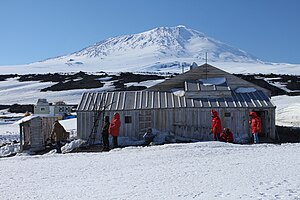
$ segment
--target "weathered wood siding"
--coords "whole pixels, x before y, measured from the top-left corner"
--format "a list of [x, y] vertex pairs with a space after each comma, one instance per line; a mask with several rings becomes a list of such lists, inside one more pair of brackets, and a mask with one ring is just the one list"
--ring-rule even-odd
[[35, 118], [30, 121], [30, 149], [34, 151], [36, 150], [40, 150], [44, 148], [44, 140], [43, 136], [41, 132], [42, 132], [42, 119], [40, 118]]
[[[148, 128], [154, 128], [160, 131], [173, 133], [178, 136], [179, 136], [201, 140], [212, 140], [212, 135], [210, 134], [211, 122], [211, 115], [210, 113], [211, 109], [205, 108], [175, 108], [173, 109], [158, 109], [118, 111], [121, 117], [121, 121], [120, 136], [133, 137], [139, 139]], [[250, 130], [248, 121], [250, 120], [249, 113], [253, 109], [237, 108], [221, 108], [216, 109], [219, 113], [223, 128], [227, 127], [231, 129], [235, 137], [238, 137], [242, 135], [250, 135]], [[78, 120], [78, 137], [86, 140], [91, 132], [93, 118], [93, 112], [78, 112], [77, 116]], [[269, 109], [257, 110], [264, 113], [262, 120], [264, 125], [263, 130], [265, 136], [276, 140], [275, 127], [275, 114], [274, 109], [270, 108]], [[106, 111], [104, 116], [109, 116], [111, 120], [115, 111]], [[99, 125], [99, 138], [101, 134], [101, 128], [103, 124], [103, 120], [100, 120]], [[131, 123], [125, 123], [125, 116], [131, 117]]]

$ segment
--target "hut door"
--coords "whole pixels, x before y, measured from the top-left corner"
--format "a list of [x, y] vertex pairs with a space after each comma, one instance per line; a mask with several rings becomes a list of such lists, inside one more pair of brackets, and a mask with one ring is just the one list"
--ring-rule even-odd
[[142, 110], [141, 112], [140, 110], [139, 117], [139, 125], [140, 135], [144, 134], [148, 128], [151, 128], [152, 121], [151, 112], [150, 110]]

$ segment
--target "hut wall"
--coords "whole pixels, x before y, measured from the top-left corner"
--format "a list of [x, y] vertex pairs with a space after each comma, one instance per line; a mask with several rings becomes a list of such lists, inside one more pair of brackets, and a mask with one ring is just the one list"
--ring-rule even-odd
[[42, 129], [42, 122], [41, 118], [35, 118], [30, 121], [30, 146], [31, 150], [35, 151], [36, 150], [42, 150], [44, 147], [44, 139], [42, 133], [41, 135]]
[[[123, 110], [117, 111], [106, 111], [104, 116], [109, 116], [111, 121], [115, 112], [119, 112], [121, 117], [121, 121], [120, 136], [132, 137], [140, 139], [145, 132], [147, 128], [154, 128], [160, 131], [173, 133], [178, 136], [202, 140], [212, 140], [213, 138], [212, 134], [210, 134], [211, 124], [211, 113], [210, 115], [211, 108], [203, 108], [175, 108], [157, 109], [159, 108], [149, 109]], [[251, 136], [248, 120], [249, 122], [249, 112], [253, 110], [249, 108], [218, 108], [219, 115], [224, 128], [227, 127], [231, 129], [235, 137], [238, 137], [247, 135]], [[93, 120], [93, 112], [78, 112], [77, 118], [78, 118], [77, 128], [78, 132], [78, 138], [87, 139], [91, 131]], [[274, 108], [266, 108], [258, 112], [264, 112], [263, 120], [265, 136], [274, 139], [276, 138], [275, 131], [275, 113]], [[130, 117], [131, 119], [130, 123], [125, 123], [125, 117]], [[103, 120], [100, 120], [99, 125], [99, 134], [103, 123]]]
[[[131, 110], [129, 111], [118, 111], [120, 114], [121, 125], [120, 130], [120, 136], [133, 137], [137, 138], [140, 137], [140, 119], [142, 120], [144, 113], [141, 109], [139, 113], [139, 111]], [[78, 122], [77, 123], [78, 138], [84, 139], [88, 139], [90, 134], [92, 130], [94, 119], [94, 113], [92, 112], [78, 112], [77, 115]], [[106, 111], [101, 117], [99, 121], [99, 126], [98, 126], [96, 139], [102, 140], [101, 139], [101, 133], [104, 119], [102, 118], [105, 116], [109, 116], [110, 121], [111, 121], [115, 112], [111, 111]], [[126, 119], [126, 124], [125, 121], [125, 117]]]
[[90, 134], [91, 134], [92, 129], [94, 120], [94, 112], [78, 112], [77, 115], [77, 132], [78, 138], [84, 139], [86, 140], [88, 139]]
[[46, 140], [51, 137], [51, 132], [53, 128], [53, 125], [55, 121], [56, 120], [59, 118], [55, 117], [43, 117], [42, 120], [42, 128], [41, 132], [43, 136], [43, 142], [45, 143]]

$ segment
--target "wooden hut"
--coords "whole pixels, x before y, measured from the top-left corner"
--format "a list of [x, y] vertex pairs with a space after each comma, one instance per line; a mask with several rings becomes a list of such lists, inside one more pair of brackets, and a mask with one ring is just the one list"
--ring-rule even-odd
[[35, 115], [31, 115], [26, 117], [25, 117], [18, 121], [17, 123], [19, 124], [20, 130], [20, 151], [27, 150], [34, 151], [32, 152], [40, 151], [44, 149], [45, 149], [45, 145], [46, 139], [50, 138], [50, 136], [52, 128], [54, 121], [58, 119], [57, 117], [41, 116]]
[[[124, 91], [92, 93], [84, 93], [77, 110], [77, 134], [79, 138], [87, 139], [93, 131], [94, 123], [97, 122], [97, 133], [100, 135], [104, 116], [110, 116], [110, 120], [115, 112], [119, 112], [121, 117], [121, 136], [140, 138], [147, 128], [154, 128], [160, 131], [173, 133], [178, 136], [201, 140], [211, 140], [213, 135], [209, 134], [211, 126], [211, 109], [216, 109], [219, 113], [223, 127], [227, 127], [231, 129], [236, 137], [244, 135], [250, 135], [249, 120], [249, 111], [256, 111], [262, 119], [263, 129], [263, 137], [276, 139], [275, 128], [275, 107], [270, 100], [269, 91], [210, 65], [206, 64], [190, 70], [143, 91]], [[100, 113], [101, 118], [99, 121], [95, 120], [96, 116]]]

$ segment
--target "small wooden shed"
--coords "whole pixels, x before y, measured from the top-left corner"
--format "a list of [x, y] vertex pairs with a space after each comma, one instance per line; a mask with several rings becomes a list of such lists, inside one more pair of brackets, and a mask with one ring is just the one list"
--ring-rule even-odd
[[92, 131], [93, 124], [97, 115], [97, 111], [102, 111], [102, 118], [99, 122], [97, 133], [99, 137], [104, 116], [109, 116], [111, 120], [115, 112], [119, 112], [121, 117], [121, 127], [120, 132], [121, 136], [140, 138], [143, 133], [149, 128], [153, 128], [165, 132], [169, 132], [182, 137], [201, 140], [211, 140], [213, 136], [209, 134], [211, 126], [211, 109], [216, 109], [219, 113], [223, 127], [229, 127], [237, 138], [243, 135], [250, 136], [249, 119], [249, 111], [256, 111], [262, 119], [263, 129], [263, 137], [276, 139], [275, 128], [275, 107], [270, 100], [270, 92], [265, 89], [237, 77], [210, 65], [206, 64], [195, 68], [183, 74], [178, 75], [171, 79], [167, 80], [144, 91], [124, 91], [112, 92], [84, 93], [77, 110], [77, 134], [78, 138], [87, 139]]
[[32, 115], [25, 117], [18, 121], [17, 123], [19, 124], [20, 130], [20, 151], [27, 150], [34, 151], [32, 152], [40, 151], [45, 149], [45, 145], [46, 139], [51, 137], [50, 136], [51, 132], [54, 121], [58, 119], [57, 117], [42, 116], [36, 115]]

